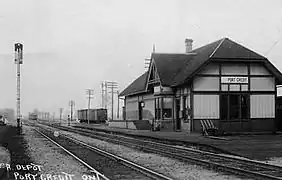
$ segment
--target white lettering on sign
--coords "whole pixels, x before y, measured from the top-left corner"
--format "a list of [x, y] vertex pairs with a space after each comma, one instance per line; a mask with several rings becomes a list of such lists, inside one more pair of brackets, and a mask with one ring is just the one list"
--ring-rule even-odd
[[240, 83], [238, 84], [243, 83], [248, 83], [248, 77], [221, 77], [221, 83], [238, 83], [236, 84]]
[[156, 86], [155, 88], [154, 86], [154, 93], [161, 93], [161, 87], [160, 86]]

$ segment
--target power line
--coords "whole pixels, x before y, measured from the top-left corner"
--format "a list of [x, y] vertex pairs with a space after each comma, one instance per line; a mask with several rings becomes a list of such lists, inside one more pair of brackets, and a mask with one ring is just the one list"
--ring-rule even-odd
[[[149, 69], [151, 62], [151, 58], [146, 58], [144, 61], [144, 65], [145, 71], [149, 70]], [[153, 44], [153, 48], [152, 53], [155, 53], [155, 44]]]
[[112, 115], [112, 119], [113, 121], [113, 116], [114, 112], [113, 114], [114, 109], [113, 111], [114, 107], [114, 93], [117, 93], [117, 91], [113, 91], [119, 88], [118, 87], [118, 83], [116, 82], [110, 81], [106, 81], [106, 89], [110, 88], [111, 90], [111, 94], [112, 98], [111, 103], [112, 103], [111, 107]]
[[62, 118], [63, 108], [59, 108], [60, 116], [60, 122], [61, 124]]
[[117, 119], [119, 119], [119, 91], [117, 91], [117, 101], [118, 99], [117, 108]]
[[86, 89], [86, 91], [88, 102], [88, 125], [90, 122], [90, 104], [91, 106], [90, 102], [91, 104], [91, 99], [93, 99], [94, 91], [93, 89]]
[[265, 55], [265, 56], [269, 54], [275, 46], [279, 43], [280, 39], [282, 36], [277, 40], [275, 41]]
[[72, 100], [69, 101], [70, 111], [70, 120], [68, 117], [68, 125], [70, 125], [70, 121], [72, 121], [73, 113], [73, 107], [75, 106], [75, 102]]

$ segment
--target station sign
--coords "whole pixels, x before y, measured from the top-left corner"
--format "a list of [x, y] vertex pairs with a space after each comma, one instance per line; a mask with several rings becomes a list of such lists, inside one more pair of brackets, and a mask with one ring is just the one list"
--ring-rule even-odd
[[159, 86], [155, 86], [154, 89], [154, 95], [168, 94], [172, 94], [173, 92], [171, 88], [169, 87]]
[[231, 83], [229, 84], [233, 83], [240, 84], [244, 84], [248, 83], [248, 77], [221, 77], [221, 83]]

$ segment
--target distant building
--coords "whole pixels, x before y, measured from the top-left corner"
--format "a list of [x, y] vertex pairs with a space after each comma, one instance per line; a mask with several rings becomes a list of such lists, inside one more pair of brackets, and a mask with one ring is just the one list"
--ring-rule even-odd
[[152, 53], [150, 66], [148, 71], [139, 77], [128, 86], [120, 95], [125, 97], [125, 116], [127, 122], [149, 121], [150, 124], [159, 125], [161, 129], [172, 131], [201, 131], [200, 120], [205, 119], [211, 119], [217, 127], [227, 132], [250, 131], [275, 131], [277, 122], [275, 120], [276, 108], [276, 85], [282, 84], [282, 74], [268, 59], [249, 49], [227, 38], [224, 38], [194, 50], [192, 48], [192, 40], [186, 40], [186, 52], [182, 54], [156, 53]]
[[16, 118], [15, 117], [14, 109], [8, 108], [1, 108], [0, 111], [0, 115], [2, 115], [2, 116], [7, 118], [8, 121], [12, 121]]

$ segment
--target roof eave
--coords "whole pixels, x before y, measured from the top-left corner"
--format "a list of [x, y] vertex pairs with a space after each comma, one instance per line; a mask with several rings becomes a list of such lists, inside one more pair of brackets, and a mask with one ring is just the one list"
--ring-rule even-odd
[[124, 94], [119, 95], [121, 96], [129, 96], [136, 95], [148, 92], [149, 91], [138, 91], [136, 92]]

